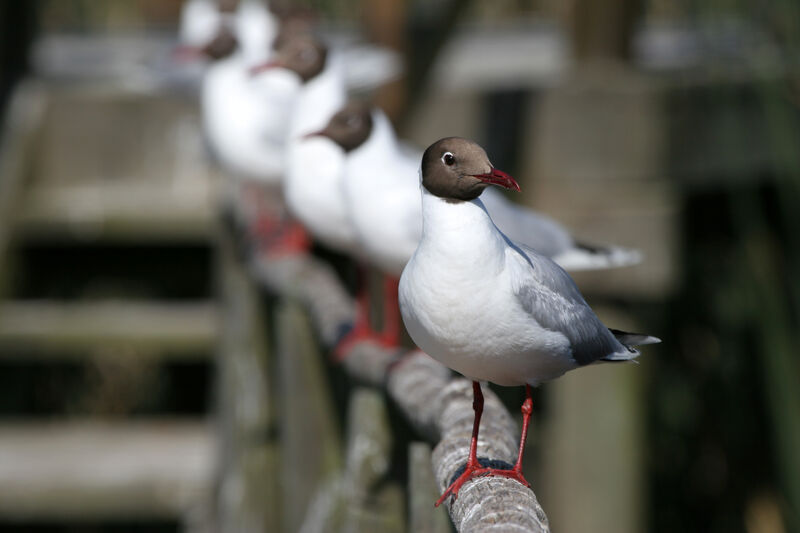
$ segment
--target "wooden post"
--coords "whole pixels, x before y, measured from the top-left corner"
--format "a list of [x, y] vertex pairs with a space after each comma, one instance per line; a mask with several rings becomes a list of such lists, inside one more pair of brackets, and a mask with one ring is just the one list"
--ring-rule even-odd
[[[363, 2], [364, 24], [368, 38], [372, 41], [405, 56], [407, 29], [407, 9], [408, 3], [404, 0], [370, 0]], [[378, 88], [375, 97], [375, 104], [382, 108], [393, 122], [397, 122], [406, 108], [406, 90], [405, 77], [403, 76]]]
[[430, 503], [440, 497], [431, 467], [432, 463], [430, 446], [423, 442], [413, 442], [409, 447], [409, 483], [408, 487], [409, 503], [409, 524], [408, 531], [412, 533], [449, 533], [450, 527], [446, 513], [443, 508], [435, 508]]
[[265, 333], [266, 327], [258, 288], [248, 275], [236, 255], [232, 239], [221, 237], [218, 241], [220, 287], [224, 309], [218, 365], [218, 421], [221, 446], [218, 499], [218, 522], [220, 531], [234, 531], [255, 532], [280, 530], [282, 510], [278, 471], [279, 463], [277, 447], [271, 435], [275, 422], [270, 380], [271, 368]]
[[358, 388], [351, 394], [350, 405], [348, 411], [348, 427], [346, 465], [344, 475], [345, 492], [348, 502], [343, 531], [382, 531], [400, 533], [404, 531], [403, 504], [403, 494], [401, 488], [396, 484], [379, 485], [389, 471], [392, 445], [392, 435], [383, 393], [372, 389]]
[[321, 488], [310, 507], [301, 531], [305, 533], [339, 531], [379, 531], [400, 533], [404, 530], [403, 505], [403, 492], [396, 483], [382, 483], [389, 469], [392, 438], [383, 395], [374, 389], [357, 388], [351, 395], [348, 411], [347, 445], [344, 471]]
[[[524, 189], [529, 203], [557, 217], [581, 239], [591, 242], [607, 242], [642, 249], [645, 259], [639, 267], [581, 273], [573, 276], [592, 304], [593, 293], [643, 299], [662, 297], [677, 285], [677, 215], [679, 207], [674, 186], [665, 174], [666, 141], [659, 83], [629, 67], [627, 62], [638, 3], [632, 0], [616, 0], [601, 5], [587, 0], [577, 0], [567, 15], [566, 27], [570, 27], [575, 66], [560, 85], [544, 92], [532, 121], [535, 129], [526, 167], [534, 182]], [[555, 529], [576, 532], [639, 532], [645, 522], [643, 467], [640, 452], [644, 445], [641, 365], [616, 365], [581, 369], [543, 386], [551, 411], [544, 414], [543, 470], [538, 477], [547, 489], [540, 493]], [[626, 330], [624, 320], [605, 320], [609, 324]]]
[[[303, 483], [306, 490], [332, 470], [323, 467], [324, 459], [332, 454], [326, 450], [338, 447], [330, 429], [332, 414], [323, 414], [331, 406], [323, 400], [328, 396], [318, 368], [319, 360], [308, 320], [294, 301], [308, 305], [321, 341], [330, 347], [334, 342], [335, 325], [353, 315], [353, 303], [326, 267], [307, 255], [282, 260], [260, 261], [253, 267], [259, 278], [270, 290], [292, 300], [282, 304], [277, 321], [281, 367], [280, 378], [283, 401], [291, 400], [281, 411], [281, 421], [290, 427], [283, 430], [283, 464], [290, 465], [303, 458], [303, 467], [309, 474], [292, 470], [292, 474], [301, 479], [284, 486], [284, 493], [296, 503], [283, 505], [287, 513], [308, 508], [314, 516], [325, 516], [336, 503], [334, 496], [339, 480], [330, 476], [310, 507], [308, 494], [294, 484]], [[354, 379], [387, 389], [389, 396], [412, 423], [433, 440], [439, 441], [433, 456], [433, 465], [440, 488], [444, 488], [456, 470], [467, 460], [473, 412], [471, 382], [464, 379], [451, 380], [451, 372], [422, 352], [399, 353], [366, 341], [355, 344], [344, 360], [344, 368]], [[457, 500], [449, 508], [451, 519], [459, 531], [478, 531], [488, 527], [547, 532], [549, 528], [547, 519], [533, 492], [514, 480], [492, 477], [473, 480], [464, 485]], [[518, 427], [492, 391], [486, 390], [481, 455], [513, 462], [516, 456]], [[314, 449], [301, 452], [309, 443], [309, 435], [314, 435]], [[306, 366], [310, 370], [304, 373], [299, 369]]]
[[287, 531], [299, 531], [317, 489], [330, 481], [341, 468], [342, 447], [332, 397], [324, 373], [321, 356], [317, 348], [315, 336], [307, 316], [298, 303], [292, 300], [284, 300], [279, 303], [275, 312], [278, 364], [278, 385], [280, 418], [281, 465], [272, 475], [280, 474], [283, 498], [282, 508], [284, 513], [283, 529]]
[[16, 88], [10, 101], [0, 137], [0, 297], [4, 296], [7, 290], [11, 265], [10, 251], [15, 219], [20, 196], [29, 173], [30, 159], [33, 155], [33, 147], [45, 113], [47, 102], [44, 88], [30, 80], [19, 84]]
[[[542, 483], [541, 495], [556, 529], [573, 532], [635, 532], [644, 530], [644, 459], [643, 442], [644, 426], [643, 383], [646, 374], [641, 365], [623, 364], [619, 365], [594, 365], [562, 376], [557, 383], [548, 384], [548, 424], [542, 440], [541, 471], [534, 474]], [[581, 502], [577, 509], [574, 502]]]

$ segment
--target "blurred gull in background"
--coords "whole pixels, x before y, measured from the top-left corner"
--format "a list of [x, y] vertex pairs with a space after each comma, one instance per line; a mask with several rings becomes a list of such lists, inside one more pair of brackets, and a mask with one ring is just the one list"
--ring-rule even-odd
[[[419, 184], [419, 162], [422, 155], [399, 144], [389, 120], [381, 110], [354, 101], [338, 111], [317, 135], [333, 141], [345, 159], [341, 180], [341, 194], [350, 226], [356, 237], [359, 251], [366, 259], [384, 272], [384, 316], [383, 332], [377, 339], [387, 345], [397, 342], [400, 330], [397, 297], [397, 287], [400, 274], [417, 247], [422, 233], [422, 217]], [[529, 209], [516, 205], [493, 188], [484, 193], [487, 208], [498, 227], [510, 237], [557, 261], [564, 267], [578, 270], [619, 267], [638, 263], [642, 257], [638, 252], [617, 247], [588, 247], [577, 244], [567, 230], [554, 221]], [[362, 294], [359, 318], [349, 342], [372, 335], [368, 323], [367, 296]], [[328, 191], [326, 201], [338, 207], [336, 191]]]
[[[343, 183], [344, 197], [361, 246], [367, 253], [371, 261], [384, 271], [398, 276], [416, 248], [422, 232], [421, 209], [419, 187], [419, 163], [422, 153], [411, 151], [399, 143], [389, 120], [380, 109], [354, 103], [341, 110], [321, 133], [335, 141], [347, 155]], [[604, 269], [634, 265], [641, 261], [641, 254], [637, 251], [614, 246], [587, 245], [579, 244], [564, 227], [548, 217], [508, 200], [497, 189], [489, 189], [483, 193], [483, 201], [497, 227], [511, 239], [521, 243], [552, 259], [568, 270]]]
[[302, 86], [297, 97], [289, 129], [284, 180], [284, 190], [285, 200], [291, 212], [306, 226], [313, 236], [327, 246], [344, 253], [353, 252], [356, 244], [354, 231], [347, 215], [341, 191], [341, 180], [344, 163], [344, 153], [329, 139], [313, 135], [324, 127], [332, 116], [347, 100], [341, 61], [336, 50], [329, 49], [319, 41], [308, 35], [288, 40], [279, 50], [271, 67], [291, 73]]

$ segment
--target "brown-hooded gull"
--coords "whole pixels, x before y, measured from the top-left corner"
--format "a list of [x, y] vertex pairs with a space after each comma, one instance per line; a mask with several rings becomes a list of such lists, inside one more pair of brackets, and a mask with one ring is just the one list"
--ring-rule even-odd
[[[387, 343], [398, 338], [400, 329], [397, 302], [397, 282], [403, 268], [416, 249], [422, 233], [422, 222], [419, 183], [419, 168], [420, 154], [400, 144], [388, 119], [382, 111], [360, 102], [351, 102], [333, 116], [327, 125], [317, 133], [334, 141], [345, 155], [342, 184], [345, 206], [363, 257], [384, 272], [384, 327], [382, 338]], [[637, 252], [618, 247], [585, 247], [577, 245], [566, 229], [550, 218], [510, 202], [496, 189], [489, 189], [481, 197], [496, 225], [512, 239], [534, 249], [570, 269], [600, 268], [633, 264], [640, 258]], [[366, 333], [369, 326], [362, 321], [362, 330]]]
[[[460, 487], [472, 477], [498, 474], [526, 484], [521, 468], [524, 443], [531, 413], [531, 387], [560, 376], [570, 370], [596, 362], [632, 360], [640, 354], [633, 346], [660, 342], [658, 338], [611, 330], [602, 323], [585, 301], [570, 276], [552, 260], [510, 239], [497, 228], [480, 197], [489, 184], [519, 191], [519, 186], [512, 177], [492, 166], [484, 150], [474, 142], [453, 136], [437, 141], [423, 153], [421, 168], [422, 211], [422, 236], [416, 250], [403, 271], [399, 287], [400, 308], [405, 325], [413, 341], [429, 355], [473, 381], [475, 417], [470, 451], [464, 472], [455, 479], [438, 501], [437, 505], [451, 495], [456, 496]], [[526, 386], [526, 399], [523, 405], [523, 430], [516, 464], [509, 470], [485, 467], [477, 459], [477, 440], [483, 401], [479, 380], [506, 386]]]

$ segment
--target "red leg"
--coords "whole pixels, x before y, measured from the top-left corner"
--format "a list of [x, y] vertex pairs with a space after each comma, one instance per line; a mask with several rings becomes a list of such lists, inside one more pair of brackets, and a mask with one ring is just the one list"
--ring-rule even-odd
[[468, 459], [468, 466], [478, 466], [477, 453], [477, 447], [480, 422], [482, 415], [484, 403], [484, 399], [481, 388], [480, 383], [476, 381], [472, 381], [473, 391], [473, 403], [474, 417], [473, 428]]
[[280, 224], [280, 220], [271, 213], [259, 212], [256, 217], [255, 222], [253, 225], [253, 235], [259, 244], [267, 244], [271, 242]]
[[[254, 218], [257, 232], [262, 225], [266, 225], [266, 231], [272, 231], [277, 221], [272, 213], [264, 213], [263, 191], [259, 185], [250, 181], [242, 181], [239, 186], [239, 196], [238, 200], [245, 223], [249, 225]], [[266, 220], [260, 220], [263, 216]]]
[[340, 341], [334, 350], [334, 359], [340, 361], [346, 356], [352, 345], [361, 340], [368, 339], [371, 335], [370, 318], [370, 297], [367, 270], [364, 265], [358, 265], [358, 287], [356, 299], [356, 316], [355, 323], [352, 330]]
[[449, 486], [436, 502], [434, 506], [438, 507], [451, 493], [455, 499], [459, 490], [463, 484], [473, 477], [480, 476], [481, 467], [477, 458], [477, 449], [480, 421], [482, 416], [484, 401], [480, 385], [477, 381], [473, 381], [473, 399], [474, 421], [469, 454], [464, 472]]
[[522, 406], [523, 418], [523, 426], [517, 462], [511, 470], [483, 467], [479, 464], [477, 457], [477, 444], [479, 425], [483, 407], [483, 396], [478, 382], [473, 381], [473, 392], [474, 396], [473, 407], [475, 411], [475, 418], [469, 455], [464, 472], [449, 486], [434, 505], [438, 507], [448, 496], [452, 495], [454, 499], [457, 498], [458, 492], [464, 483], [476, 477], [487, 476], [501, 476], [514, 479], [526, 486], [531, 487], [522, 474], [522, 460], [532, 408], [531, 387], [526, 384], [526, 399]]
[[301, 254], [308, 253], [311, 247], [311, 239], [304, 226], [297, 221], [293, 220], [282, 220], [275, 236], [270, 241], [266, 248], [266, 252], [272, 256]]
[[277, 237], [280, 233], [285, 222], [274, 209], [269, 209], [264, 199], [264, 190], [256, 183], [249, 181], [245, 181], [240, 184], [239, 195], [239, 202], [244, 223], [249, 237], [259, 249], [269, 251]]
[[344, 358], [355, 343], [361, 341], [369, 340], [388, 348], [393, 348], [399, 345], [399, 309], [397, 291], [399, 280], [386, 276], [385, 281], [384, 302], [384, 327], [382, 333], [378, 334], [373, 331], [370, 322], [370, 297], [368, 287], [368, 280], [366, 267], [361, 266], [359, 270], [359, 291], [357, 297], [357, 309], [356, 322], [352, 330], [339, 342], [334, 352], [334, 359], [340, 361]]
[[371, 304], [369, 288], [369, 281], [367, 268], [363, 265], [358, 265], [358, 289], [356, 301], [357, 306], [356, 313], [356, 323], [354, 329], [360, 332], [365, 333], [370, 331], [370, 316]]
[[520, 444], [517, 461], [514, 467], [514, 469], [519, 475], [523, 484], [530, 486], [530, 484], [522, 478], [522, 459], [523, 461], [524, 448], [527, 436], [529, 424], [532, 412], [532, 390], [531, 386], [526, 384], [526, 398], [523, 403], [521, 410], [523, 414], [523, 423]]
[[384, 295], [383, 318], [383, 331], [381, 336], [385, 345], [390, 346], [396, 346], [399, 344], [400, 332], [400, 320], [398, 294], [399, 279], [390, 275], [384, 275]]

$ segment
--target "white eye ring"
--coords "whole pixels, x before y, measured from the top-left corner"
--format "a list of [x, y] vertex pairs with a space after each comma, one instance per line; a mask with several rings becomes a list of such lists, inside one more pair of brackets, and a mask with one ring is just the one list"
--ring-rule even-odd
[[446, 152], [442, 155], [441, 160], [444, 164], [448, 166], [452, 166], [455, 162], [455, 158], [453, 154], [450, 152]]

